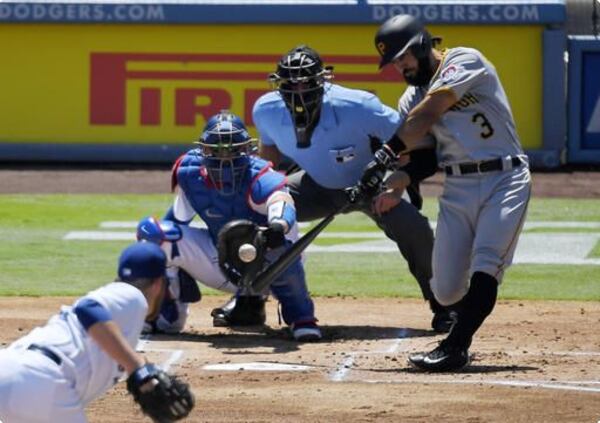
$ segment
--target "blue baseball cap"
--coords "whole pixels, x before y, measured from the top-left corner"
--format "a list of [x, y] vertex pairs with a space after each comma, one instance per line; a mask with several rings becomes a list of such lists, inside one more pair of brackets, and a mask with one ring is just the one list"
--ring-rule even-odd
[[165, 275], [167, 258], [165, 254], [159, 246], [150, 242], [137, 242], [127, 247], [120, 255], [118, 269], [118, 274], [120, 281], [129, 282], [139, 279], [153, 279]]

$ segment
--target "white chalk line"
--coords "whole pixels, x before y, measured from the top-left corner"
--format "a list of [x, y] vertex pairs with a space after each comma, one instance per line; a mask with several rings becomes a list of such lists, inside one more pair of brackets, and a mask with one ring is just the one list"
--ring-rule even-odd
[[546, 351], [532, 352], [508, 351], [502, 353], [512, 356], [521, 356], [525, 355], [532, 356], [547, 356], [549, 355], [560, 356], [585, 357], [594, 356], [600, 357], [600, 352], [582, 351]]
[[[529, 381], [488, 380], [460, 380], [456, 379], [450, 380], [445, 380], [427, 379], [426, 384], [463, 384], [480, 385], [478, 384], [518, 387], [524, 387], [539, 388], [585, 392], [600, 393], [600, 388], [580, 386], [598, 382], [589, 382], [585, 381], [581, 382], [574, 381], [564, 382]], [[364, 379], [358, 381], [361, 382], [375, 384], [415, 384], [416, 380], [386, 380]], [[577, 384], [578, 386], [571, 386]]]
[[[595, 393], [600, 393], [600, 387], [586, 386], [587, 385], [600, 385], [600, 380], [565, 381], [513, 380], [461, 380], [457, 379], [449, 380], [427, 379], [427, 384], [468, 384], [475, 385], [479, 384], [516, 387], [525, 387]], [[400, 348], [407, 340], [410, 331], [404, 328], [399, 330], [398, 335], [389, 345], [382, 349], [371, 351], [354, 351], [347, 353], [344, 359], [329, 376], [331, 382], [344, 382], [352, 370], [356, 356], [365, 355], [390, 354], [399, 352]], [[184, 353], [181, 349], [157, 348], [151, 347], [151, 337], [147, 335], [141, 338], [136, 349], [141, 352], [163, 352], [170, 353], [168, 358], [160, 366], [163, 370], [167, 371], [180, 360]], [[398, 384], [415, 383], [415, 380], [388, 380], [366, 379], [358, 379], [351, 381], [375, 384]], [[586, 356], [600, 356], [600, 352], [579, 352], [557, 351], [534, 355]]]
[[[455, 379], [449, 380], [431, 379], [427, 379], [426, 383], [451, 384], [481, 384], [505, 386], [520, 387], [526, 387], [585, 392], [600, 393], [600, 387], [592, 387], [584, 385], [600, 385], [600, 381], [595, 380], [589, 381], [528, 381], [492, 380], [463, 380]], [[399, 330], [398, 337], [392, 340], [391, 344], [384, 348], [373, 351], [354, 351], [347, 353], [346, 357], [329, 376], [330, 381], [335, 382], [344, 382], [350, 373], [355, 361], [355, 356], [359, 355], [390, 354], [399, 352], [401, 346], [406, 345], [410, 332], [407, 328], [403, 328]], [[600, 356], [600, 352], [584, 351], [554, 351], [550, 352], [528, 353], [522, 354], [539, 355], [580, 356]], [[386, 380], [364, 379], [358, 378], [348, 382], [353, 382], [398, 384], [415, 383], [415, 380]], [[509, 355], [520, 354], [517, 352], [508, 352]]]
[[408, 336], [410, 332], [407, 328], [400, 329], [396, 338], [394, 338], [388, 346], [380, 350], [370, 351], [354, 351], [347, 353], [345, 358], [329, 375], [329, 379], [334, 382], [341, 382], [346, 378], [352, 369], [355, 361], [355, 356], [360, 355], [389, 354], [398, 352], [401, 344]]
[[354, 363], [354, 355], [357, 353], [349, 353], [340, 365], [330, 374], [329, 379], [334, 382], [340, 382], [344, 380], [350, 371]]
[[176, 362], [180, 360], [184, 353], [184, 351], [180, 349], [162, 348], [158, 348], [151, 346], [151, 335], [144, 335], [140, 337], [140, 339], [135, 349], [140, 352], [150, 352], [169, 353], [169, 357], [163, 362], [158, 366], [165, 371], [169, 371], [169, 370]]

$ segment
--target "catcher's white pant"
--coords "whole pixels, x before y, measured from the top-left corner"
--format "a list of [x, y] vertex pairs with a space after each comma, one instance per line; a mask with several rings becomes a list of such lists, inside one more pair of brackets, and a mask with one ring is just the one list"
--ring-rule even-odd
[[431, 288], [437, 300], [443, 305], [452, 305], [461, 300], [469, 289], [469, 281], [472, 274], [478, 271], [494, 276], [500, 284], [504, 271], [511, 263], [525, 218], [531, 190], [531, 177], [527, 164], [514, 169], [503, 171], [446, 177], [443, 193], [439, 200], [440, 204], [433, 253], [433, 276], [431, 282]]
[[44, 355], [37, 351], [10, 349], [0, 350], [0, 421], [5, 423], [42, 422], [87, 423], [83, 407], [77, 394], [73, 387], [73, 382], [65, 377], [60, 366]]
[[182, 237], [176, 244], [177, 255], [173, 255], [173, 244], [169, 242], [165, 242], [160, 246], [166, 254], [168, 259], [168, 266], [174, 266], [183, 269], [188, 273], [196, 280], [209, 287], [226, 292], [233, 293], [237, 291], [237, 287], [229, 281], [220, 269], [218, 262], [218, 255], [217, 250], [207, 229], [192, 227], [181, 225]]

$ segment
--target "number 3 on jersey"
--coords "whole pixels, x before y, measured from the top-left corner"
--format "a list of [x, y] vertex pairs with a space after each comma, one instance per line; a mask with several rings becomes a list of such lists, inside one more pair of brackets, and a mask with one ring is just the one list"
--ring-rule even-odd
[[481, 125], [483, 131], [479, 134], [482, 138], [486, 139], [490, 137], [494, 134], [494, 130], [486, 116], [482, 113], [478, 112], [473, 115], [472, 120], [473, 123]]

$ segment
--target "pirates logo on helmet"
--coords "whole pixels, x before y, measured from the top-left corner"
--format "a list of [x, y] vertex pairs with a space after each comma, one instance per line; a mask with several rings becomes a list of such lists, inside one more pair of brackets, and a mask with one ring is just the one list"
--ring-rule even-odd
[[381, 57], [379, 67], [381, 68], [394, 61], [408, 51], [410, 51], [418, 61], [418, 70], [417, 74], [410, 78], [405, 75], [406, 82], [412, 85], [421, 86], [428, 84], [434, 72], [431, 65], [430, 54], [433, 47], [442, 40], [437, 37], [432, 37], [421, 22], [416, 18], [410, 15], [397, 15], [384, 22], [377, 31], [374, 42], [377, 49]]
[[239, 190], [249, 162], [249, 156], [252, 152], [253, 145], [255, 140], [251, 138], [242, 120], [237, 116], [225, 110], [210, 118], [207, 122], [197, 143], [204, 158], [203, 162], [207, 171], [207, 175], [213, 185], [224, 195], [233, 195]]

